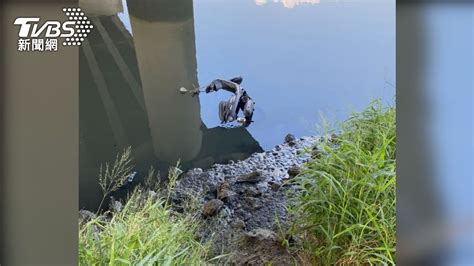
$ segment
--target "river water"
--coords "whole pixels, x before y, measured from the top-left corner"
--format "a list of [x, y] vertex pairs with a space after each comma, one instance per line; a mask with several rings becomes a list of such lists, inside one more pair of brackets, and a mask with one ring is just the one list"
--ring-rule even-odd
[[[395, 98], [395, 1], [243, 0], [218, 1], [214, 0], [100, 0], [81, 0], [80, 5], [92, 21], [94, 29], [80, 48], [80, 208], [94, 209], [101, 197], [97, 179], [100, 164], [114, 159], [116, 154], [128, 146], [132, 147], [139, 181], [151, 165], [162, 172], [180, 160], [182, 168], [199, 167], [205, 168], [213, 164], [244, 159], [252, 153], [267, 150], [282, 142], [287, 132], [299, 136], [317, 134], [317, 125], [322, 122], [322, 116], [329, 124], [346, 119], [351, 112], [362, 110], [371, 100], [379, 98], [387, 105], [393, 105]], [[252, 124], [246, 128], [234, 125], [222, 127], [217, 112], [219, 102], [232, 96], [227, 92], [221, 91], [196, 97], [179, 94], [178, 87], [190, 88], [203, 86], [217, 78], [231, 78], [240, 74], [243, 78], [243, 86], [257, 104]]]

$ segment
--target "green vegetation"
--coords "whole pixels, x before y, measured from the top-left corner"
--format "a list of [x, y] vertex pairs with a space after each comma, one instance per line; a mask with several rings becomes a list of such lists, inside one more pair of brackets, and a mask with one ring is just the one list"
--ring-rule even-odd
[[[169, 205], [171, 191], [175, 185], [179, 172], [178, 167], [170, 168], [169, 184], [166, 190], [156, 193], [143, 187], [139, 187], [132, 192], [122, 208], [109, 211], [79, 223], [79, 257], [80, 265], [199, 265], [206, 264], [206, 257], [209, 248], [195, 240], [194, 234], [197, 226], [196, 220], [183, 214], [173, 212]], [[118, 156], [113, 167], [107, 166], [105, 172], [101, 171], [101, 184], [104, 188], [104, 195], [122, 181], [131, 169], [130, 150], [126, 149], [123, 154]], [[155, 174], [151, 169], [148, 180]]]
[[[396, 151], [395, 108], [383, 108], [378, 100], [372, 104], [364, 112], [354, 114], [340, 126], [340, 132], [330, 138], [326, 138], [311, 151], [313, 158], [305, 166], [303, 172], [292, 180], [300, 192], [293, 196], [291, 209], [294, 219], [287, 235], [286, 228], [277, 217], [277, 224], [282, 237], [300, 238], [297, 261], [303, 264], [324, 265], [395, 264], [396, 219], [395, 214]], [[79, 222], [79, 260], [81, 265], [201, 265], [219, 261], [222, 255], [209, 261], [210, 243], [202, 244], [194, 238], [199, 221], [196, 199], [183, 203], [184, 213], [176, 213], [170, 206], [170, 199], [180, 171], [177, 166], [170, 169], [168, 183], [165, 189], [159, 189], [159, 176], [152, 168], [143, 185], [132, 191], [123, 207], [115, 207], [99, 215]], [[103, 192], [103, 201], [124, 183], [133, 167], [129, 148], [118, 155], [112, 165], [106, 164], [100, 171], [99, 182]], [[285, 245], [290, 247], [290, 238], [286, 238]]]
[[100, 168], [99, 179], [99, 184], [102, 190], [103, 195], [97, 211], [100, 212], [102, 205], [107, 197], [113, 192], [119, 189], [126, 181], [133, 167], [132, 161], [130, 157], [131, 151], [131, 147], [127, 147], [121, 155], [118, 154], [112, 166], [107, 162], [104, 167], [102, 164]]
[[311, 161], [307, 163], [303, 172], [294, 180], [302, 192], [296, 196], [293, 208], [298, 218], [294, 222], [290, 234], [302, 239], [303, 248], [300, 254], [305, 262], [328, 265], [337, 264], [341, 265], [366, 264], [395, 264], [396, 223], [395, 172], [396, 143], [395, 108], [383, 108], [379, 100], [362, 112], [353, 114], [350, 119], [341, 124], [341, 132], [331, 139], [327, 139], [317, 148], [318, 152]]

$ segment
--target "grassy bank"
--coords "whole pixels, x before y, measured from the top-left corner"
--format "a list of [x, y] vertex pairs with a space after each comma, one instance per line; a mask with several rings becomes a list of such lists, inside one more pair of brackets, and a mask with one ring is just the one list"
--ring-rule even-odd
[[[379, 102], [375, 102], [363, 112], [354, 114], [345, 122], [341, 124], [340, 131], [334, 138], [326, 138], [313, 149], [313, 157], [305, 166], [300, 174], [292, 180], [300, 192], [293, 195], [291, 209], [296, 218], [286, 235], [287, 224], [280, 226], [282, 237], [290, 236], [302, 240], [294, 242], [286, 242], [290, 247], [298, 246], [297, 254], [302, 264], [323, 265], [393, 264], [395, 260], [395, 234], [396, 230], [395, 209], [395, 157], [396, 153], [395, 120], [395, 108], [384, 109]], [[196, 240], [194, 236], [199, 222], [209, 222], [190, 215], [202, 213], [195, 203], [189, 202], [189, 211], [182, 213], [174, 212], [169, 205], [171, 194], [175, 185], [179, 171], [175, 167], [170, 169], [168, 188], [162, 191], [156, 184], [156, 176], [152, 170], [142, 186], [134, 191], [124, 205], [85, 221], [79, 222], [79, 257], [81, 265], [201, 265], [219, 262], [219, 258], [209, 261], [209, 247]], [[103, 191], [103, 202], [124, 183], [134, 167], [130, 158], [131, 150], [127, 148], [111, 165], [106, 164], [100, 170], [99, 183]]]
[[296, 197], [293, 209], [299, 218], [294, 224], [291, 234], [301, 238], [304, 248], [300, 253], [304, 260], [313, 263], [328, 265], [333, 264], [351, 265], [356, 264], [393, 264], [395, 260], [396, 211], [395, 186], [396, 175], [395, 170], [396, 142], [395, 119], [395, 108], [383, 109], [380, 102], [376, 102], [360, 113], [356, 113], [341, 125], [341, 131], [334, 139], [324, 141], [315, 153], [315, 157], [306, 166], [305, 170], [294, 180], [302, 192]]
[[[173, 174], [169, 178], [168, 190], [156, 193], [142, 187], [135, 189], [131, 194], [123, 207], [118, 210], [108, 211], [104, 213], [79, 224], [79, 259], [80, 265], [201, 265], [206, 264], [206, 256], [208, 252], [208, 248], [197, 241], [194, 235], [197, 224], [194, 218], [179, 213], [173, 212], [168, 204], [171, 191], [178, 175], [178, 171], [169, 171]], [[121, 182], [126, 179], [122, 176], [129, 173], [121, 170], [130, 170], [130, 151], [128, 148], [123, 154], [119, 156], [112, 167], [105, 167], [113, 170], [101, 171], [101, 181], [104, 187], [109, 188], [114, 186], [116, 182]], [[106, 196], [110, 190], [104, 190]], [[108, 175], [108, 179], [103, 177]]]

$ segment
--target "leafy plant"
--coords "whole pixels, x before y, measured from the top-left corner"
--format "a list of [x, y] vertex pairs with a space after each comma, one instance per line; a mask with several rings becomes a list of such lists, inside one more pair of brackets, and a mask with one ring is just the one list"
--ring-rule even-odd
[[101, 165], [99, 175], [99, 184], [102, 190], [103, 195], [97, 211], [97, 214], [100, 210], [106, 198], [113, 192], [119, 189], [127, 180], [134, 166], [131, 159], [131, 147], [127, 147], [120, 155], [118, 153], [112, 166], [107, 162], [105, 166]]
[[157, 190], [160, 189], [161, 181], [160, 173], [155, 171], [154, 167], [152, 165], [149, 170], [147, 175], [144, 180], [144, 185], [145, 187], [153, 190]]
[[[170, 172], [169, 181], [166, 191], [160, 191], [156, 193], [139, 186], [130, 194], [123, 208], [112, 213], [106, 212], [79, 224], [79, 259], [80, 265], [203, 265], [209, 262], [206, 258], [209, 248], [195, 239], [195, 232], [198, 225], [197, 221], [190, 216], [174, 212], [168, 204], [178, 176], [180, 172], [177, 164]], [[129, 169], [129, 158], [130, 153], [126, 150], [116, 161], [120, 169]], [[122, 176], [126, 171], [112, 170], [114, 171], [105, 171], [109, 178], [115, 176]], [[103, 177], [104, 188], [118, 188]], [[154, 171], [150, 171], [149, 175], [154, 176]]]
[[396, 137], [395, 108], [383, 108], [379, 100], [360, 113], [355, 113], [346, 121], [341, 124], [341, 132], [332, 138], [326, 138], [318, 148], [323, 155], [313, 159], [305, 165], [305, 170], [293, 180], [302, 191], [294, 200], [293, 210], [298, 218], [293, 224], [291, 234], [300, 237], [303, 241], [302, 257], [309, 258], [314, 263], [347, 265], [352, 264], [395, 264], [396, 204], [395, 190], [396, 176], [395, 170], [396, 162]]

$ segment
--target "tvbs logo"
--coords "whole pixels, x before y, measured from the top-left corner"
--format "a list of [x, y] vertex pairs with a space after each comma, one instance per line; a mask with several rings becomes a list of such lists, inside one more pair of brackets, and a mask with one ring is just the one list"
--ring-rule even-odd
[[68, 18], [68, 20], [62, 23], [54, 20], [48, 20], [42, 23], [40, 17], [19, 17], [15, 19], [14, 24], [20, 26], [18, 34], [18, 51], [58, 51], [58, 38], [63, 39], [62, 46], [80, 46], [94, 26], [85, 15], [80, 8], [63, 8], [63, 11]]

